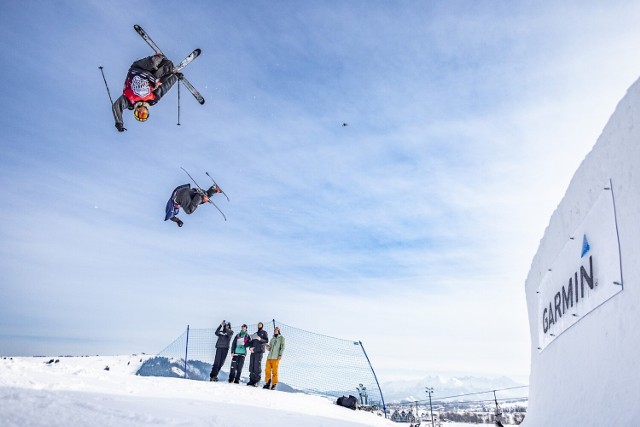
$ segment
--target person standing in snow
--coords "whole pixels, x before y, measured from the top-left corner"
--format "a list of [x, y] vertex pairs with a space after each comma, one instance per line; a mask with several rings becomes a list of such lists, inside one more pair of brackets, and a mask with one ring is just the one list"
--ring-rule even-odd
[[210, 375], [210, 381], [217, 382], [218, 380], [218, 374], [226, 359], [229, 350], [231, 339], [234, 332], [231, 328], [231, 324], [226, 322], [223, 320], [214, 333], [218, 338], [216, 344], [216, 352]]
[[125, 108], [134, 111], [134, 117], [141, 122], [145, 122], [149, 116], [149, 107], [156, 104], [171, 88], [178, 80], [183, 78], [182, 74], [175, 71], [174, 64], [161, 53], [135, 61], [130, 67], [124, 84], [123, 93], [112, 105], [112, 109], [115, 121], [115, 127], [120, 133], [127, 130], [124, 126], [122, 114]]
[[235, 384], [239, 384], [242, 370], [247, 352], [247, 347], [250, 341], [250, 337], [247, 331], [247, 325], [243, 324], [239, 333], [235, 336], [231, 345], [231, 352], [232, 358], [228, 383], [234, 382]]
[[274, 327], [274, 334], [269, 343], [266, 347], [269, 351], [267, 358], [265, 370], [265, 380], [266, 382], [263, 388], [274, 390], [278, 381], [278, 373], [279, 363], [282, 357], [285, 347], [285, 341], [284, 337], [281, 333], [279, 327]]
[[261, 363], [264, 351], [264, 347], [268, 342], [269, 340], [267, 332], [263, 328], [263, 322], [258, 322], [258, 331], [254, 334], [251, 335], [251, 340], [249, 344], [249, 348], [251, 353], [250, 358], [249, 370], [250, 374], [250, 381], [246, 384], [249, 386], [257, 386], [261, 379], [262, 368], [261, 367]]
[[166, 210], [165, 221], [170, 220], [177, 223], [178, 227], [183, 227], [183, 222], [177, 217], [180, 207], [188, 214], [192, 214], [200, 204], [207, 203], [212, 196], [217, 193], [221, 193], [220, 188], [215, 184], [210, 187], [206, 192], [198, 188], [192, 189], [188, 183], [175, 188], [166, 206]]

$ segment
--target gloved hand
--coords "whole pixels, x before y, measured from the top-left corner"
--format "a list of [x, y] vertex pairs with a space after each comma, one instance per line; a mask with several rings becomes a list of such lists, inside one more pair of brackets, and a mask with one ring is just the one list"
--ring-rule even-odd
[[126, 127], [125, 129], [122, 123], [115, 123], [115, 126], [119, 132], [123, 132], [127, 130]]

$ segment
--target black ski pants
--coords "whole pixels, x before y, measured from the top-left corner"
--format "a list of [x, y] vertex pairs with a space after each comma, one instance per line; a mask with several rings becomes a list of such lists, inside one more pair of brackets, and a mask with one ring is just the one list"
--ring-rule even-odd
[[231, 363], [229, 381], [239, 382], [245, 359], [245, 355], [233, 355]]
[[218, 374], [226, 359], [229, 348], [217, 348], [212, 369], [210, 376], [212, 378], [217, 378]]
[[262, 369], [261, 368], [261, 363], [263, 355], [263, 352], [252, 352], [250, 358], [250, 363], [249, 367], [250, 377], [250, 383], [256, 384], [260, 382], [261, 378]]

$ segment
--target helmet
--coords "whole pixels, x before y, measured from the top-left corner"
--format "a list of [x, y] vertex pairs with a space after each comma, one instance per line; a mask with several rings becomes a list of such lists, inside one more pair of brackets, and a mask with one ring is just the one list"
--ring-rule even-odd
[[134, 116], [137, 120], [141, 122], [145, 122], [148, 119], [149, 115], [149, 109], [150, 105], [146, 102], [137, 102], [134, 107]]

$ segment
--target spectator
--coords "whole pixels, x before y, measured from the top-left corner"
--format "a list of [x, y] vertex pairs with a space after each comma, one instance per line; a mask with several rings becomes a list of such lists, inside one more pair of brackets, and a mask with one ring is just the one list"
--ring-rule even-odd
[[278, 381], [278, 370], [280, 361], [285, 348], [285, 340], [280, 331], [280, 327], [274, 327], [274, 334], [269, 343], [266, 347], [269, 351], [267, 358], [265, 372], [265, 377], [266, 383], [263, 388], [274, 390]]
[[235, 384], [239, 384], [242, 371], [247, 351], [246, 348], [249, 344], [250, 340], [249, 334], [247, 332], [247, 325], [243, 324], [239, 333], [235, 336], [231, 346], [232, 361], [230, 370], [229, 383], [234, 382]]
[[248, 386], [257, 386], [261, 379], [261, 372], [262, 374], [261, 363], [265, 344], [267, 344], [269, 340], [267, 332], [263, 328], [263, 322], [258, 322], [258, 331], [251, 335], [251, 339], [249, 347], [251, 353], [250, 358], [249, 370], [250, 374]]
[[229, 349], [231, 338], [234, 332], [231, 328], [231, 324], [227, 323], [223, 320], [214, 333], [218, 338], [216, 344], [216, 352], [214, 361], [210, 375], [210, 381], [218, 382], [218, 374], [226, 359]]

